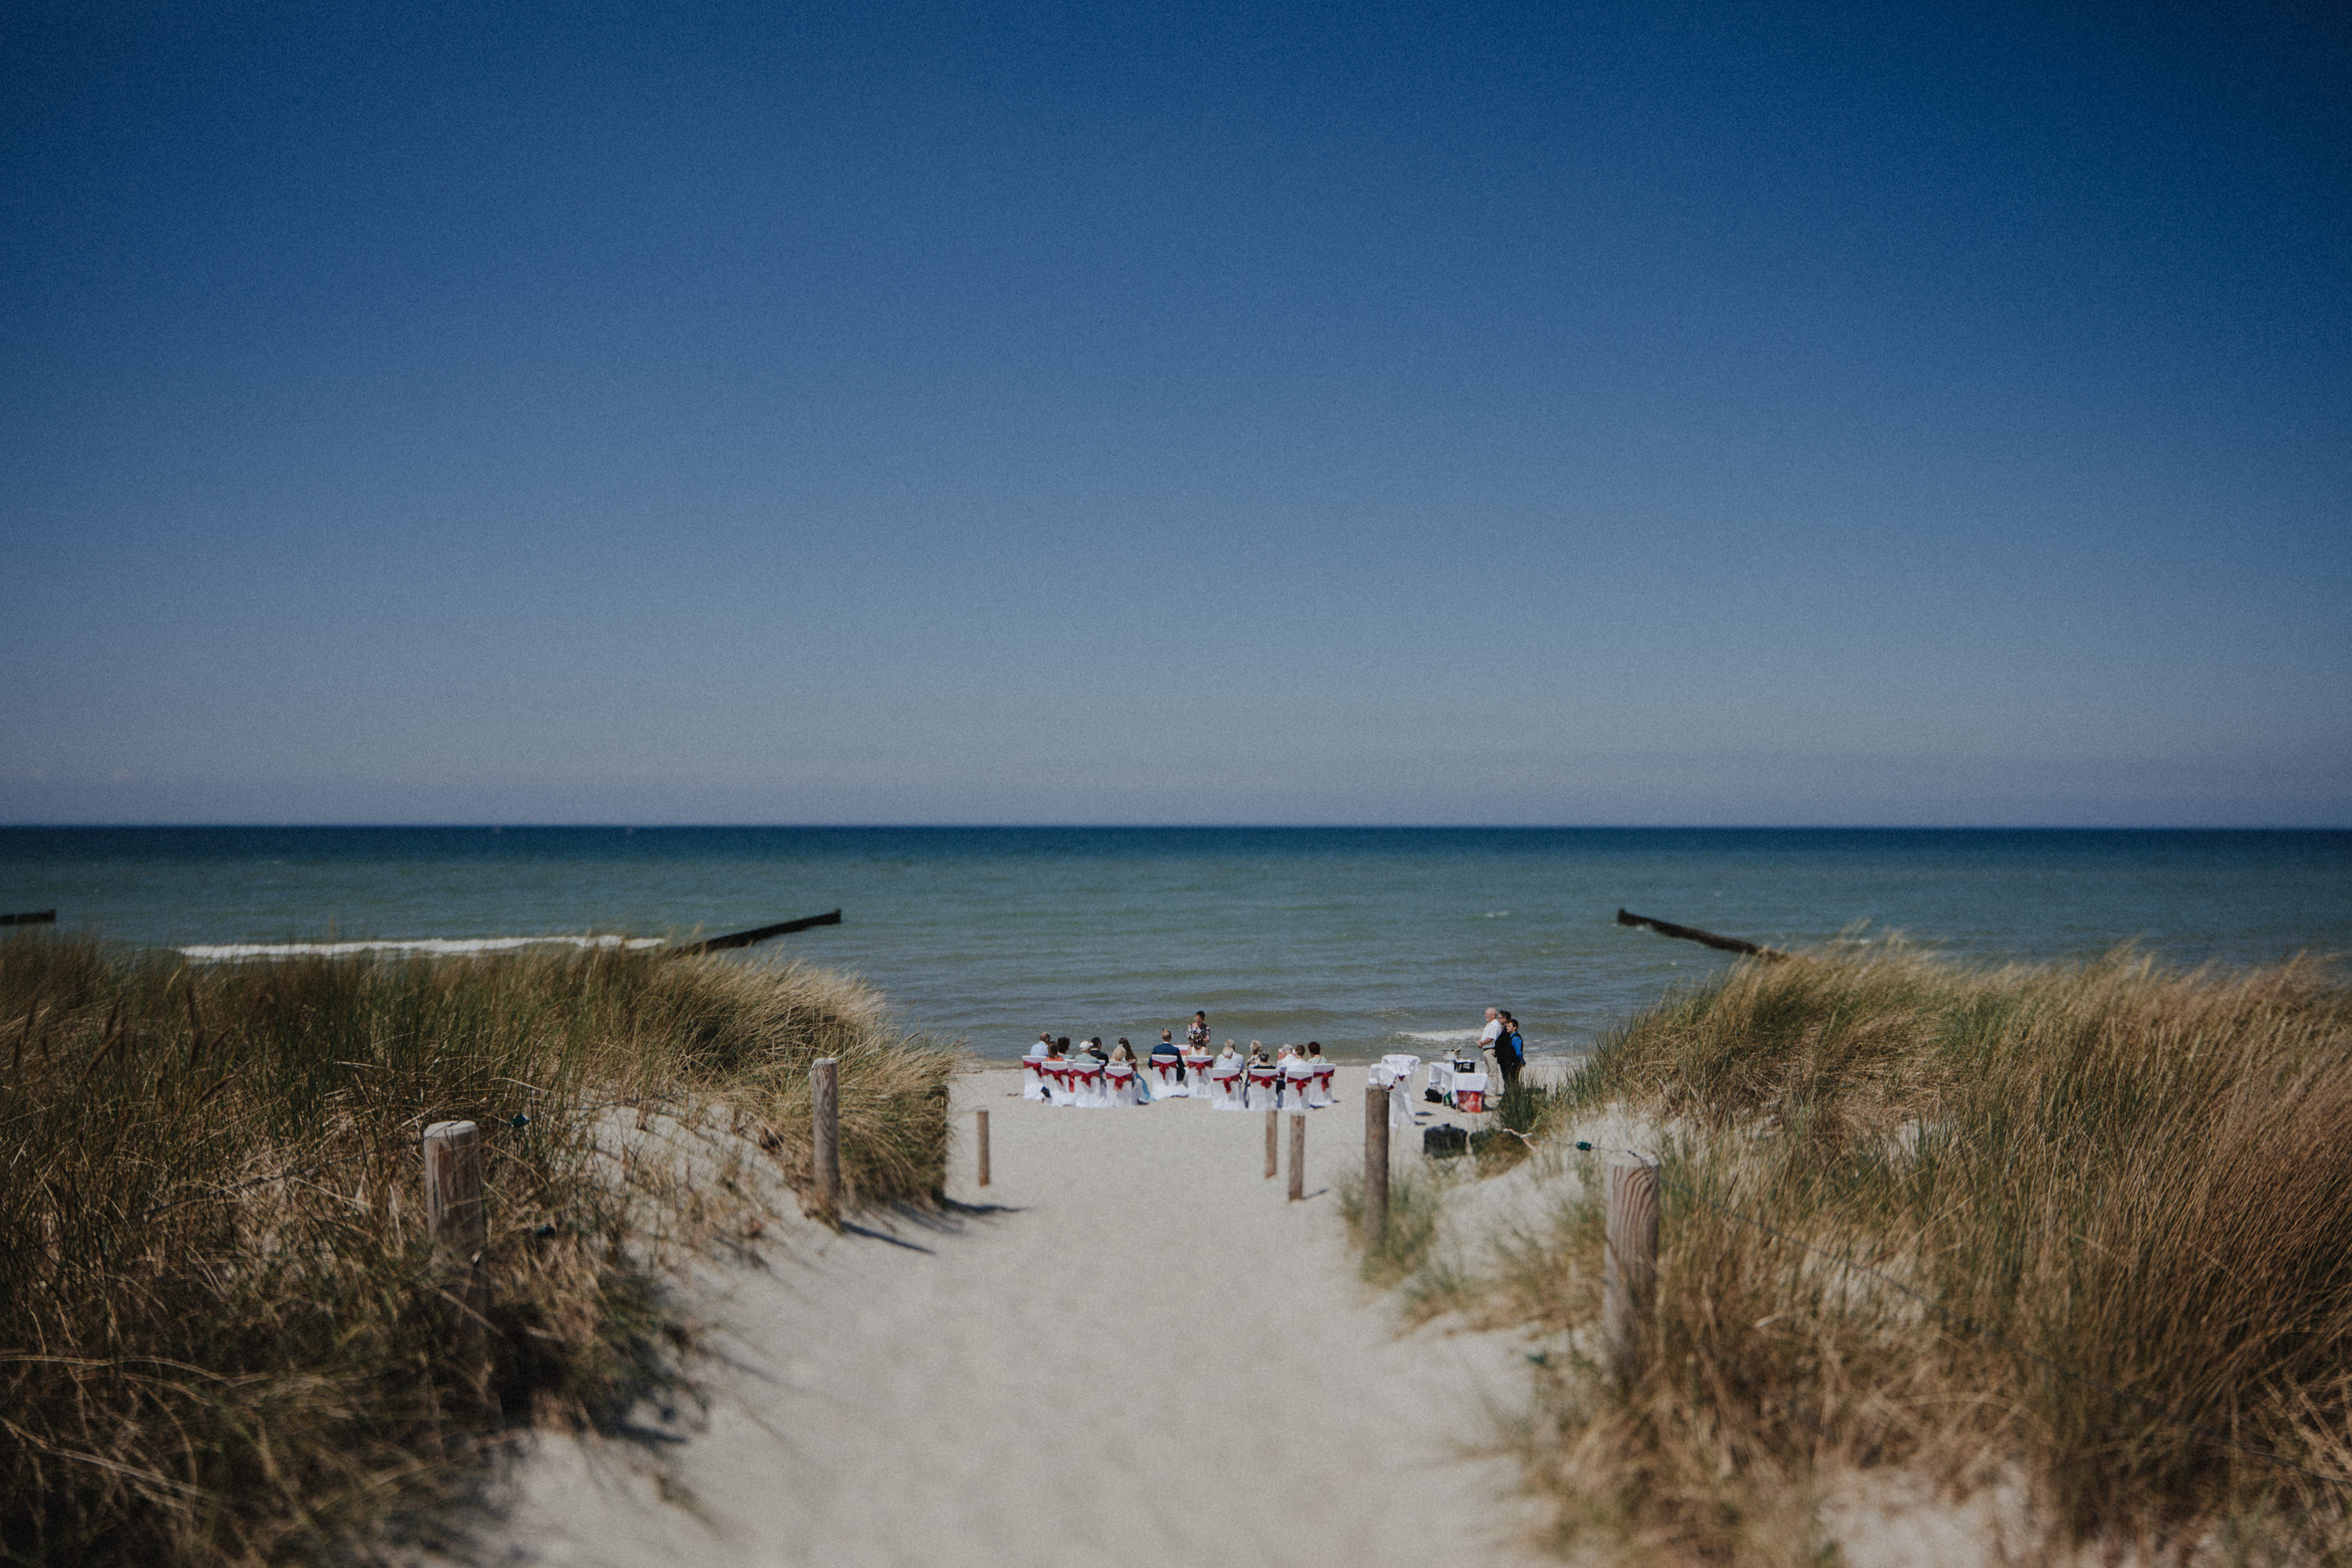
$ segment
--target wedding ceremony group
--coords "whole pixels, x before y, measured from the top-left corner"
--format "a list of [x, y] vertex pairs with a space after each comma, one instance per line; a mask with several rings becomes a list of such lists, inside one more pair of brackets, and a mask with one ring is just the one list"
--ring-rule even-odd
[[[1273, 1047], [1253, 1039], [1245, 1054], [1231, 1037], [1213, 1057], [1205, 1013], [1196, 1012], [1181, 1047], [1171, 1028], [1162, 1029], [1160, 1040], [1140, 1055], [1125, 1036], [1107, 1049], [1099, 1035], [1077, 1043], [1044, 1030], [1022, 1058], [1024, 1099], [1060, 1107], [1099, 1109], [1137, 1106], [1178, 1099], [1202, 1099], [1216, 1110], [1319, 1110], [1332, 1105], [1335, 1068], [1318, 1041]], [[1431, 1066], [1430, 1099], [1482, 1111], [1488, 1080], [1483, 1061], [1476, 1056]], [[1478, 1036], [1479, 1052], [1493, 1054], [1507, 1083], [1515, 1082], [1525, 1053], [1516, 1024], [1506, 1012], [1489, 1007], [1486, 1029]], [[1422, 1058], [1414, 1055], [1389, 1055], [1370, 1070], [1369, 1081], [1392, 1089], [1402, 1104]]]

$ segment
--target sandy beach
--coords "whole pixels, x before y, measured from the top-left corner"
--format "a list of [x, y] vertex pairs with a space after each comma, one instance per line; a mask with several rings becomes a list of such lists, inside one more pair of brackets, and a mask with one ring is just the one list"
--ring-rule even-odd
[[[797, 1219], [772, 1232], [766, 1265], [704, 1275], [698, 1309], [715, 1327], [698, 1369], [708, 1405], [646, 1442], [547, 1436], [516, 1468], [479, 1560], [581, 1565], [664, 1563], [1372, 1564], [1513, 1561], [1512, 1464], [1478, 1450], [1518, 1397], [1518, 1348], [1496, 1336], [1399, 1331], [1392, 1313], [1356, 1279], [1332, 1184], [1360, 1163], [1362, 1068], [1341, 1068], [1339, 1106], [1308, 1116], [1307, 1200], [1263, 1176], [1264, 1117], [1182, 1100], [1118, 1110], [1056, 1110], [1019, 1100], [1017, 1071], [977, 1071], [958, 1079], [950, 1216], [857, 1216], [838, 1235]], [[974, 1187], [971, 1111], [992, 1110], [994, 1184]]]

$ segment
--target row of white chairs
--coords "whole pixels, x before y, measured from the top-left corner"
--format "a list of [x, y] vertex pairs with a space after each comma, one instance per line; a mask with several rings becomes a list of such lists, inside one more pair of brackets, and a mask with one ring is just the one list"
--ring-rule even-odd
[[[1294, 1058], [1276, 1064], [1248, 1063], [1236, 1058], [1186, 1055], [1180, 1079], [1175, 1057], [1150, 1057], [1139, 1063], [1097, 1062], [1087, 1056], [1059, 1060], [1033, 1057], [1023, 1058], [1024, 1098], [1073, 1108], [1109, 1108], [1143, 1103], [1145, 1085], [1151, 1100], [1203, 1098], [1216, 1110], [1321, 1109], [1333, 1104], [1334, 1064]], [[1437, 1092], [1443, 1102], [1467, 1113], [1483, 1113], [1490, 1082], [1485, 1071], [1465, 1071], [1454, 1062], [1430, 1062], [1427, 1088]], [[1369, 1081], [1390, 1090], [1391, 1123], [1407, 1126], [1412, 1121], [1412, 1080], [1422, 1060], [1415, 1055], [1391, 1054], [1369, 1070]]]
[[1180, 1079], [1175, 1057], [1150, 1057], [1139, 1063], [1097, 1062], [1087, 1056], [1059, 1060], [1032, 1057], [1023, 1058], [1024, 1099], [1078, 1108], [1110, 1108], [1142, 1103], [1139, 1085], [1147, 1085], [1151, 1100], [1205, 1098], [1214, 1110], [1321, 1109], [1333, 1104], [1332, 1081], [1337, 1068], [1331, 1064], [1296, 1059], [1279, 1064], [1252, 1064], [1234, 1059], [1187, 1055]]

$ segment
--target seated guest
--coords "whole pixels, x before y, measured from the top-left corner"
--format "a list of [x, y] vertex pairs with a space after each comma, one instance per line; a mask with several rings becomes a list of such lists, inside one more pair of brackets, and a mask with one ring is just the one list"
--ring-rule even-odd
[[1307, 1095], [1307, 1104], [1311, 1108], [1326, 1108], [1335, 1103], [1331, 1090], [1335, 1068], [1332, 1064], [1325, 1058], [1318, 1042], [1309, 1041], [1305, 1060], [1313, 1079]]
[[1040, 1077], [1045, 1079], [1047, 1101], [1054, 1106], [1067, 1106], [1075, 1103], [1071, 1084], [1066, 1073], [1061, 1070], [1066, 1067], [1070, 1040], [1065, 1037], [1050, 1044], [1046, 1058], [1040, 1065]]
[[1151, 1047], [1149, 1056], [1147, 1079], [1153, 1087], [1155, 1097], [1181, 1098], [1190, 1096], [1193, 1090], [1186, 1085], [1183, 1061], [1181, 1054], [1169, 1037], [1169, 1031], [1163, 1030], [1162, 1040]]
[[1307, 1088], [1311, 1080], [1313, 1069], [1304, 1056], [1292, 1045], [1285, 1043], [1276, 1065], [1282, 1069], [1283, 1078], [1277, 1088], [1277, 1106], [1286, 1105], [1291, 1109], [1305, 1109]]
[[1087, 1043], [1085, 1053], [1090, 1056], [1098, 1063], [1106, 1063], [1109, 1058], [1108, 1054], [1105, 1049], [1100, 1037], [1094, 1037]]
[[1042, 1101], [1048, 1098], [1043, 1076], [1037, 1067], [1052, 1055], [1051, 1035], [1041, 1033], [1039, 1039], [1029, 1047], [1022, 1059], [1024, 1066], [1024, 1099]]
[[1186, 1081], [1186, 1073], [1181, 1062], [1181, 1051], [1172, 1041], [1172, 1030], [1163, 1028], [1161, 1040], [1151, 1048], [1150, 1055], [1155, 1058], [1168, 1057], [1176, 1058], [1177, 1064], [1173, 1070], [1175, 1083], [1181, 1084]]
[[1133, 1082], [1133, 1090], [1137, 1103], [1150, 1103], [1153, 1100], [1150, 1079], [1141, 1071], [1139, 1059], [1127, 1038], [1121, 1037], [1112, 1053], [1110, 1060], [1115, 1063], [1124, 1063], [1136, 1068]]

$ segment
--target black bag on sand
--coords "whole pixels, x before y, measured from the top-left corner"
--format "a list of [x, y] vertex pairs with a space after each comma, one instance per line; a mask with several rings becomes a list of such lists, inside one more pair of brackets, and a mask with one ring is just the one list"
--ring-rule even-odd
[[1469, 1146], [1468, 1135], [1462, 1127], [1450, 1124], [1442, 1124], [1423, 1129], [1423, 1154], [1432, 1158], [1451, 1158], [1465, 1153]]
[[1425, 1089], [1423, 1095], [1426, 1102], [1436, 1104], [1444, 1104], [1444, 1100], [1440, 1092], [1434, 1089]]

